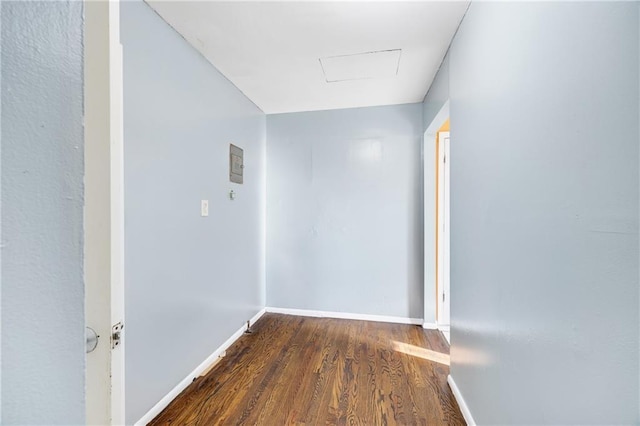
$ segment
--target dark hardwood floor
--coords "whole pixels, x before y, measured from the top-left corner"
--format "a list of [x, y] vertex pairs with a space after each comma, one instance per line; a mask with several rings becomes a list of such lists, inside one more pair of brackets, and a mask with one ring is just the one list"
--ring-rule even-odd
[[418, 326], [347, 320], [265, 314], [252, 328], [254, 334], [244, 334], [227, 352], [226, 356], [209, 372], [192, 383], [160, 414], [152, 421], [151, 425], [316, 425], [320, 424], [379, 425], [465, 425], [462, 415], [447, 383], [448, 365], [448, 345], [437, 331], [425, 330]]

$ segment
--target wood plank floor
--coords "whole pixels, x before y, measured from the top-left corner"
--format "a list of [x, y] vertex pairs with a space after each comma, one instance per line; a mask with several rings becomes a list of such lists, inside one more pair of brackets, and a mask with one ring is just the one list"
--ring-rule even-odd
[[436, 330], [424, 330], [418, 326], [347, 320], [290, 316], [267, 313], [252, 328], [254, 334], [245, 334], [227, 351], [227, 355], [206, 375], [197, 379], [154, 419], [151, 425], [316, 425], [320, 424], [361, 425], [465, 425], [459, 408], [446, 381], [448, 372], [448, 345]]

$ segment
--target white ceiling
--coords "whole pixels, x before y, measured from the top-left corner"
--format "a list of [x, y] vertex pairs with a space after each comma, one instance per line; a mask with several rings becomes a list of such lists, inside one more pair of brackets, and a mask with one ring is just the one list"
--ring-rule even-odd
[[147, 0], [148, 4], [260, 108], [267, 114], [421, 102], [468, 6], [469, 1], [429, 2], [233, 2]]

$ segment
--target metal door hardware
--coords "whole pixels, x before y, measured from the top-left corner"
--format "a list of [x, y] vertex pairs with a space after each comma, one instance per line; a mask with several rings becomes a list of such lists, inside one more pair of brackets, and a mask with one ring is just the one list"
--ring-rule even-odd
[[113, 326], [112, 325], [111, 344], [111, 348], [114, 349], [118, 346], [119, 346], [121, 342], [123, 325], [122, 322], [118, 322], [118, 323]]
[[98, 344], [99, 338], [100, 337], [96, 332], [95, 330], [90, 327], [86, 327], [85, 335], [86, 337], [86, 353], [89, 353], [95, 350]]

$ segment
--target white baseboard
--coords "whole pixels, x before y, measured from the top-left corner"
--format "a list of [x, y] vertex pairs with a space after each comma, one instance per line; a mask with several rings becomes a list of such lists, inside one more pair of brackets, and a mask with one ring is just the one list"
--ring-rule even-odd
[[[154, 419], [159, 414], [189, 385], [197, 378], [221, 355], [237, 340], [241, 337], [247, 328], [246, 324], [239, 329], [228, 339], [210, 355], [186, 377], [179, 383], [141, 418], [135, 424], [135, 426], [142, 426], [146, 425]], [[263, 307], [255, 316], [250, 319], [250, 325], [254, 324], [266, 311]]]
[[438, 325], [438, 328], [441, 332], [449, 344], [451, 343], [450, 338], [450, 325]]
[[424, 322], [422, 325], [423, 328], [425, 329], [436, 330], [438, 329], [438, 325], [435, 323], [430, 323]]
[[467, 405], [463, 397], [452, 376], [448, 375], [447, 381], [452, 391], [460, 409], [463, 416], [468, 426], [476, 426], [476, 422], [475, 422]]
[[265, 312], [311, 317], [332, 318], [371, 321], [394, 323], [418, 325], [423, 325], [423, 319], [402, 317], [385, 316], [350, 313], [327, 311], [321, 311], [301, 309], [280, 308], [272, 307], [267, 307]]

